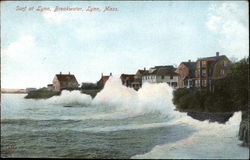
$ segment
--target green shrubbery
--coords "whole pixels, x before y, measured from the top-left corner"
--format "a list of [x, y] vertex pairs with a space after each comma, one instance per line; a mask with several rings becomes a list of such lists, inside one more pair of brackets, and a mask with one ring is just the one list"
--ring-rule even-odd
[[238, 62], [234, 63], [232, 67], [231, 73], [229, 73], [225, 79], [215, 81], [214, 91], [210, 91], [206, 89], [189, 89], [183, 88], [177, 89], [174, 93], [173, 103], [176, 105], [177, 109], [186, 110], [196, 111], [213, 112], [228, 112], [242, 110], [247, 110], [248, 102], [248, 76], [249, 58], [244, 58]]
[[101, 89], [87, 89], [89, 90], [85, 89], [87, 90], [81, 90], [81, 93], [89, 95], [93, 98], [94, 98]]
[[25, 96], [25, 98], [30, 99], [46, 99], [56, 95], [60, 95], [61, 93], [60, 91], [56, 91], [40, 90], [37, 90], [29, 92], [27, 96]]

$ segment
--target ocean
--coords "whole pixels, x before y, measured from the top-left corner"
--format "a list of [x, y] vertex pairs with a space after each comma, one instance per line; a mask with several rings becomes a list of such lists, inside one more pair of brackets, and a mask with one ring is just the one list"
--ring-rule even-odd
[[93, 99], [89, 95], [82, 94], [78, 91], [63, 91], [61, 95], [44, 100], [24, 99], [25, 94], [1, 94], [1, 157], [25, 157], [46, 158], [50, 157], [55, 158], [127, 158], [165, 158], [201, 158], [248, 159], [249, 153], [248, 148], [241, 146], [237, 136], [241, 117], [241, 112], [236, 113], [224, 124], [213, 122], [195, 120], [185, 114], [174, 110], [174, 106], [172, 103], [172, 95], [173, 89], [166, 84], [146, 84], [137, 92], [130, 88], [123, 86], [118, 78], [110, 78], [101, 92]]

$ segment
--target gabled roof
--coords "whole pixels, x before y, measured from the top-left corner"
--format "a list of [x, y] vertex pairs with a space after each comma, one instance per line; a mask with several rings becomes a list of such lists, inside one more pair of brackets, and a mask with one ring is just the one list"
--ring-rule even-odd
[[169, 66], [156, 66], [150, 69], [155, 69], [154, 71], [150, 73], [148, 72], [143, 75], [159, 75], [157, 76], [166, 75], [173, 75], [171, 76], [179, 75], [175, 72], [176, 68], [175, 68], [171, 65]]
[[198, 58], [197, 62], [198, 61], [202, 60], [207, 61], [217, 61], [221, 59], [226, 58], [226, 56], [224, 55], [222, 55], [220, 56], [206, 57], [202, 58]]
[[146, 70], [138, 70], [137, 72], [141, 73], [139, 74], [143, 74], [148, 71]]
[[111, 76], [102, 76], [98, 82], [106, 83], [106, 82], [109, 78]]
[[194, 77], [195, 76], [196, 62], [184, 62], [180, 63], [183, 64], [189, 69], [189, 73], [188, 77]]
[[182, 62], [182, 64], [183, 64], [188, 67], [188, 68], [192, 70], [193, 68], [194, 70], [196, 66], [196, 62]]
[[162, 76], [163, 75], [167, 75], [167, 76], [171, 75], [174, 76], [179, 75], [175, 72], [176, 68], [172, 67], [166, 67], [168, 68], [164, 67], [164, 68], [160, 68], [155, 71], [157, 71], [156, 75]]
[[78, 84], [78, 83], [74, 75], [70, 74], [56, 74], [56, 76], [58, 80], [60, 83], [65, 82], [74, 82]]
[[202, 61], [200, 60], [206, 61], [210, 61], [211, 62], [210, 67], [213, 69], [216, 63], [220, 61], [221, 60], [226, 59], [229, 61], [231, 60], [228, 60], [228, 58], [224, 55], [220, 55], [222, 56], [216, 56], [210, 57], [200, 58], [196, 61]]

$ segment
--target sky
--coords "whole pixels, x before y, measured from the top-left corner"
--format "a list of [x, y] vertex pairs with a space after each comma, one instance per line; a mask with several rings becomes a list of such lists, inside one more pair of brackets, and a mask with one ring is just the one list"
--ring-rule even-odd
[[[238, 60], [248, 56], [249, 50], [248, 1], [148, 1], [137, 1], [133, 2], [129, 1], [119, 1], [121, 2], [108, 1], [104, 2], [100, 1], [77, 1], [73, 2], [63, 1], [30, 1], [26, 2], [20, 1], [6, 1], [1, 3], [1, 88], [23, 88], [34, 87], [38, 88], [46, 86], [52, 82], [54, 75], [61, 72], [65, 74], [69, 72], [75, 75], [79, 83], [86, 82], [95, 82], [99, 80], [102, 73], [107, 76], [111, 71], [113, 75], [119, 75], [123, 73], [131, 74], [135, 74], [138, 69], [149, 68], [158, 65], [173, 65], [178, 66], [181, 62], [190, 60], [195, 61], [200, 57], [204, 57], [215, 56], [216, 52], [220, 52], [221, 55], [225, 55], [230, 59]], [[83, 8], [82, 11], [53, 11], [57, 7], [74, 7]], [[100, 11], [86, 12], [87, 7], [100, 8]], [[117, 11], [110, 11], [102, 12], [106, 7], [117, 8]], [[50, 11], [40, 11], [36, 9], [40, 6], [42, 8], [50, 8]], [[28, 7], [24, 10], [20, 10], [24, 7]], [[28, 9], [34, 7], [32, 11]]]

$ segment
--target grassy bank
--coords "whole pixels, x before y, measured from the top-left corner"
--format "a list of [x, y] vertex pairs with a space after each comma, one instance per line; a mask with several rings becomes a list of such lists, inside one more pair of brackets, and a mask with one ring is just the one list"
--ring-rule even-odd
[[40, 90], [35, 90], [37, 91], [33, 91], [29, 92], [27, 96], [24, 97], [27, 99], [46, 99], [56, 95], [60, 95], [61, 92], [60, 91], [56, 91]]

